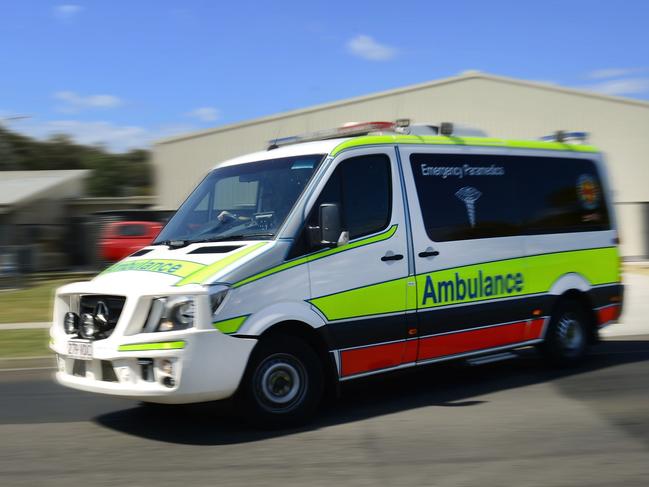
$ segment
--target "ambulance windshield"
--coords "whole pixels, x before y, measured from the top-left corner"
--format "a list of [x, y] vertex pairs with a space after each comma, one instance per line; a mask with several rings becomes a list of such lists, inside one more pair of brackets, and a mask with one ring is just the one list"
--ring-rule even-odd
[[176, 246], [181, 246], [196, 242], [257, 239], [272, 239], [284, 221], [318, 165], [323, 159], [324, 155], [306, 155], [269, 160], [230, 166], [215, 169], [206, 177], [183, 204], [161, 232], [154, 243]]

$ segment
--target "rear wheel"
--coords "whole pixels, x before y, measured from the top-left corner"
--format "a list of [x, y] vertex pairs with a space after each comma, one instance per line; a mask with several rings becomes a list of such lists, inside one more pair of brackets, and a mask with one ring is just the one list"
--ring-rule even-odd
[[243, 380], [239, 396], [246, 419], [255, 425], [266, 428], [273, 428], [299, 425], [309, 420], [317, 408], [323, 393], [323, 368], [316, 353], [309, 344], [293, 336], [278, 335], [264, 340], [255, 348]]
[[544, 342], [540, 347], [541, 351], [552, 364], [562, 366], [576, 365], [582, 361], [588, 352], [589, 338], [591, 331], [591, 324], [589, 320], [587, 311], [579, 301], [572, 299], [565, 299], [559, 303], [551, 318]]

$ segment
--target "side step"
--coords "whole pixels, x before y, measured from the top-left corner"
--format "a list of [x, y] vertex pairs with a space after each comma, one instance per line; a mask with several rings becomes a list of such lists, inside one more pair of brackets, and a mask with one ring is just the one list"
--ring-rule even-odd
[[517, 355], [513, 353], [509, 352], [504, 352], [488, 355], [486, 355], [474, 358], [470, 358], [466, 360], [467, 364], [471, 366], [481, 365], [485, 364], [490, 363], [512, 359], [517, 357]]

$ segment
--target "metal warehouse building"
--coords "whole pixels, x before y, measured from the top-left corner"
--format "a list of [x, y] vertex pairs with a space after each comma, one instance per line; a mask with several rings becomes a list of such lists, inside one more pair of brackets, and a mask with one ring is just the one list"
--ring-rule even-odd
[[483, 129], [489, 136], [520, 139], [534, 139], [560, 129], [588, 131], [590, 135], [589, 142], [601, 148], [607, 155], [622, 239], [622, 252], [626, 258], [649, 258], [649, 102], [625, 98], [608, 96], [558, 86], [502, 77], [478, 72], [468, 72], [458, 76], [274, 115], [179, 136], [159, 141], [154, 147], [154, 162], [156, 166], [158, 203], [161, 209], [175, 209], [210, 168], [222, 161], [245, 153], [264, 149], [270, 139], [338, 126], [348, 122], [408, 118], [414, 123], [437, 123], [444, 121], [466, 124]]

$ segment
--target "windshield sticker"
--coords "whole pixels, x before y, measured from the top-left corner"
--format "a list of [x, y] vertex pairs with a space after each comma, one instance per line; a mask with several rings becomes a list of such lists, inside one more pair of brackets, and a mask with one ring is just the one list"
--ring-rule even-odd
[[315, 160], [296, 160], [291, 166], [291, 170], [309, 169], [313, 169], [315, 164]]
[[455, 195], [465, 204], [469, 221], [472, 228], [475, 227], [475, 214], [475, 202], [483, 195], [480, 191], [473, 187], [465, 186], [457, 191]]
[[587, 210], [594, 210], [599, 206], [601, 194], [598, 184], [592, 176], [587, 174], [582, 174], [577, 181], [577, 191], [582, 207]]
[[421, 164], [420, 166], [422, 175], [425, 176], [441, 177], [443, 179], [450, 177], [455, 177], [461, 179], [465, 177], [480, 176], [505, 176], [505, 167], [493, 165], [487, 166], [472, 166], [468, 164], [453, 166], [430, 166], [426, 164]]

